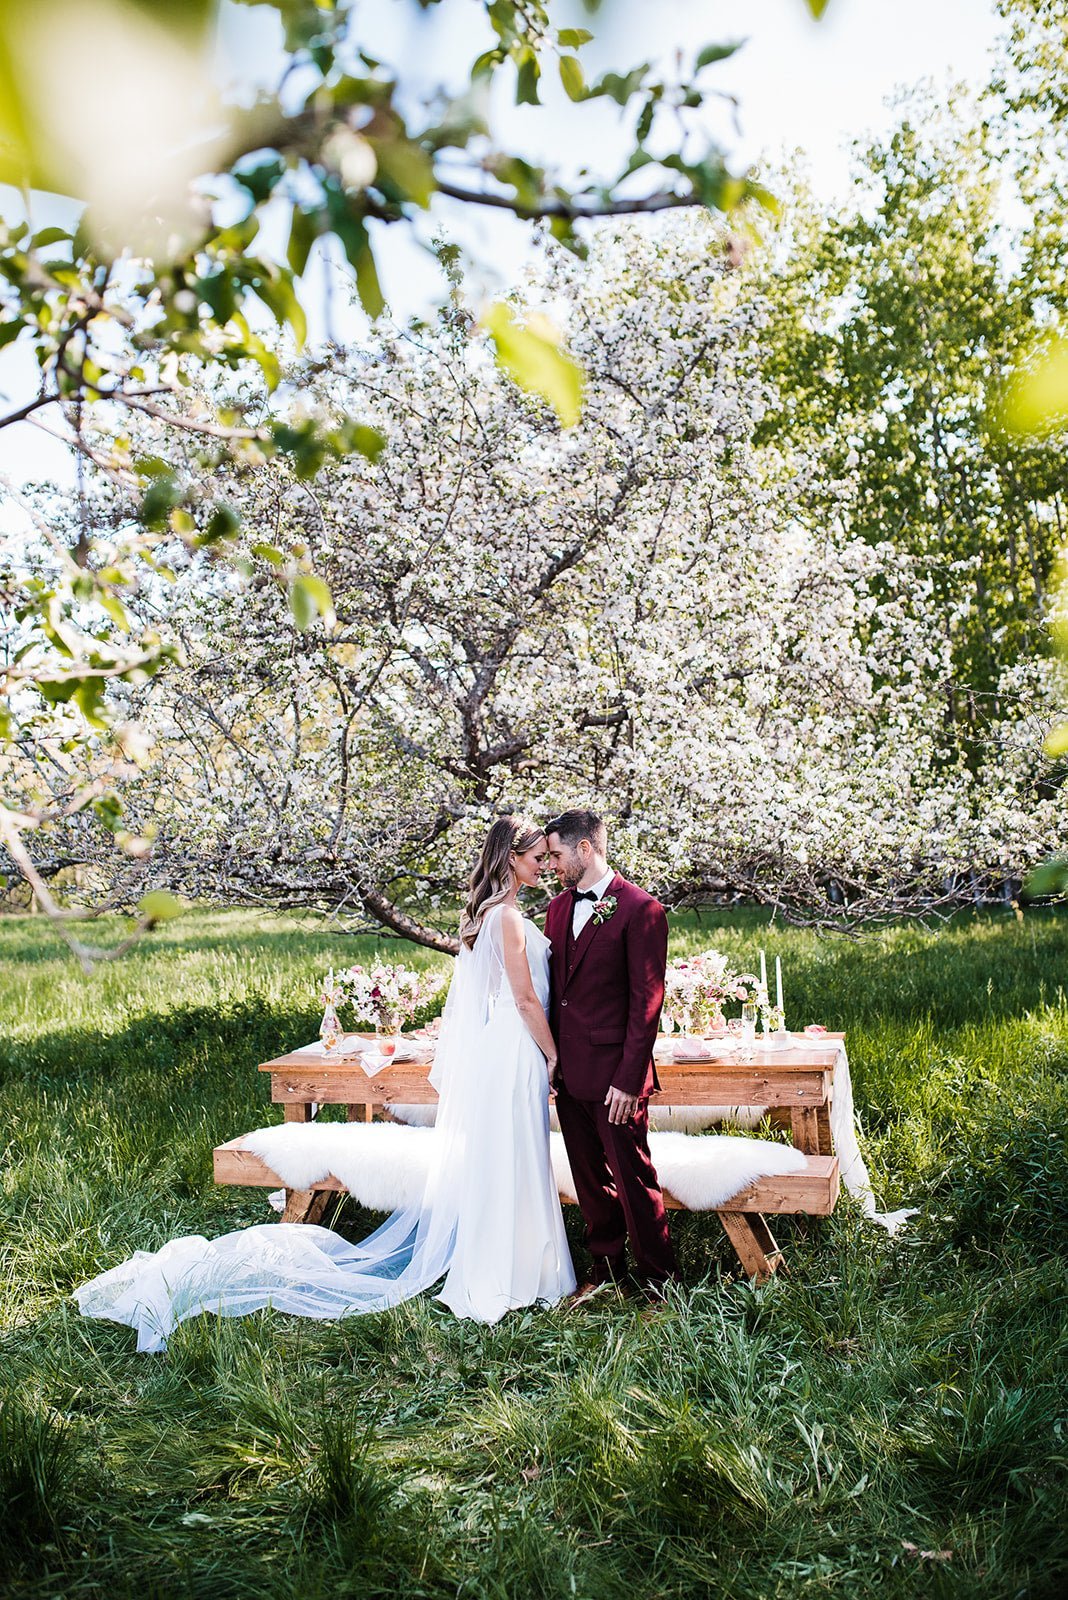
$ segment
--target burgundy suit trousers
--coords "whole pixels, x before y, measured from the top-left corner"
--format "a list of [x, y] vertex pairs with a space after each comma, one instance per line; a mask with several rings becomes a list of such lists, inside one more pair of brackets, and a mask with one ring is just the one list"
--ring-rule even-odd
[[594, 1277], [602, 1282], [625, 1274], [625, 1248], [629, 1237], [636, 1275], [641, 1283], [655, 1286], [677, 1275], [677, 1265], [670, 1239], [663, 1198], [649, 1152], [647, 1100], [640, 1100], [636, 1114], [624, 1124], [612, 1125], [604, 1103], [575, 1099], [562, 1084], [557, 1092], [556, 1105], [580, 1205], [586, 1224], [587, 1244], [594, 1263]]

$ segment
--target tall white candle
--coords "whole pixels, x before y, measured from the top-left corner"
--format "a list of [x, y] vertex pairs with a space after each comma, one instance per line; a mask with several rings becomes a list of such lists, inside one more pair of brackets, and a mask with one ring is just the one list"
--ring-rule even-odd
[[327, 987], [328, 991], [332, 991], [334, 986], [334, 976], [333, 967], [329, 971]]
[[760, 986], [765, 995], [767, 994], [767, 977], [766, 958], [764, 949], [760, 949]]
[[783, 994], [781, 964], [781, 958], [776, 955], [776, 1005], [781, 1011], [783, 1008]]

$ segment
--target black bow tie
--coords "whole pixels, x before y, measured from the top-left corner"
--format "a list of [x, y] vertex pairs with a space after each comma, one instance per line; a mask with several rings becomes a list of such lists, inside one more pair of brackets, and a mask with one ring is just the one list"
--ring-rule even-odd
[[587, 890], [583, 891], [577, 889], [573, 891], [575, 900], [578, 901], [587, 900], [593, 902], [597, 902], [598, 896], [594, 890]]

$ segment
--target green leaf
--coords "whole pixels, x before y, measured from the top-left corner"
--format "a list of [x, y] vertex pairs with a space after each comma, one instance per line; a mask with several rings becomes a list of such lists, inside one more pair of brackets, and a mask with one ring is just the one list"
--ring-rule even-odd
[[233, 538], [240, 528], [240, 517], [233, 507], [224, 502], [215, 507], [199, 542], [205, 545], [215, 544]]
[[352, 262], [355, 271], [357, 291], [362, 305], [367, 314], [372, 320], [378, 317], [386, 307], [378, 275], [374, 254], [368, 241]]
[[482, 78], [488, 79], [492, 76], [497, 67], [501, 65], [506, 58], [504, 52], [498, 48], [487, 51], [478, 56], [473, 63], [470, 75], [473, 83]]
[[86, 720], [91, 726], [99, 730], [106, 730], [108, 723], [103, 711], [105, 680], [98, 676], [88, 676], [79, 683], [70, 698], [78, 706]]
[[23, 330], [24, 324], [22, 320], [16, 319], [0, 323], [0, 349], [15, 341]]
[[567, 218], [554, 218], [550, 220], [549, 226], [552, 237], [562, 244], [567, 250], [579, 259], [585, 260], [588, 256], [588, 245], [575, 231], [572, 220]]
[[1011, 432], [1041, 436], [1055, 432], [1068, 424], [1068, 336], [1056, 334], [1047, 338], [1030, 356], [1020, 363], [1011, 377], [1001, 407], [1001, 424]]
[[112, 791], [99, 796], [93, 803], [92, 808], [93, 812], [109, 831], [115, 832], [123, 816], [123, 805], [118, 795]]
[[67, 703], [71, 701], [79, 685], [77, 679], [61, 679], [52, 680], [44, 678], [37, 678], [35, 687], [47, 703], [54, 705]]
[[584, 375], [582, 369], [560, 349], [558, 334], [543, 318], [528, 317], [525, 327], [517, 322], [511, 308], [503, 302], [495, 302], [483, 316], [482, 323], [494, 341], [499, 362], [520, 387], [545, 399], [557, 414], [562, 426], [572, 426], [580, 420]]
[[561, 47], [578, 49], [585, 43], [591, 42], [594, 36], [590, 31], [580, 28], [566, 28], [559, 31], [557, 38], [558, 42]]
[[255, 203], [259, 204], [267, 201], [285, 172], [285, 162], [279, 155], [273, 155], [269, 158], [250, 168], [240, 169], [233, 169], [232, 174], [236, 182], [246, 189]]
[[35, 233], [28, 242], [27, 248], [31, 250], [43, 249], [60, 242], [71, 242], [71, 234], [66, 228], [52, 226], [42, 229]]
[[157, 456], [150, 456], [137, 458], [133, 464], [135, 470], [140, 476], [153, 478], [170, 475], [172, 471], [171, 465], [162, 458]]
[[[335, 108], [357, 105], [379, 106], [388, 104], [391, 99], [395, 85], [387, 80], [344, 74], [337, 80], [330, 92], [330, 98]], [[364, 56], [365, 64], [370, 64]]]
[[196, 534], [196, 523], [191, 513], [183, 507], [177, 507], [172, 510], [169, 519], [170, 527], [179, 537], [188, 538]]
[[696, 69], [699, 70], [707, 66], [729, 58], [738, 51], [743, 41], [735, 41], [727, 44], [715, 44], [704, 47], [698, 54], [696, 58]]
[[366, 424], [355, 422], [346, 422], [329, 434], [329, 442], [334, 453], [340, 457], [348, 454], [354, 450], [373, 462], [378, 459], [386, 444], [385, 436], [378, 430]]
[[346, 256], [354, 270], [358, 295], [368, 316], [374, 319], [384, 310], [385, 305], [367, 230], [361, 218], [353, 213], [348, 197], [340, 190], [327, 186], [327, 198], [330, 223], [345, 251]]
[[300, 480], [307, 481], [314, 477], [323, 463], [326, 451], [325, 441], [320, 430], [311, 418], [305, 418], [296, 425], [283, 422], [272, 423], [271, 430], [276, 447], [292, 457], [294, 471]]
[[292, 280], [287, 273], [277, 272], [255, 284], [255, 292], [272, 313], [280, 327], [289, 326], [292, 330], [299, 349], [303, 346], [307, 333], [307, 321], [305, 311], [295, 291]]
[[141, 503], [140, 518], [147, 527], [162, 531], [169, 522], [170, 513], [180, 500], [180, 489], [177, 481], [172, 473], [154, 478], [148, 486]]
[[628, 173], [649, 162], [652, 158], [641, 148], [651, 131], [658, 102], [656, 96], [650, 95], [638, 118], [635, 128], [635, 138], [638, 147], [630, 159], [627, 169]]
[[182, 914], [183, 905], [176, 895], [164, 890], [154, 890], [144, 896], [137, 906], [137, 914], [150, 928], [158, 923], [174, 919]]
[[[428, 207], [436, 184], [432, 159], [420, 146], [409, 140], [400, 138], [368, 138], [369, 142], [374, 150], [378, 166], [377, 187], [382, 188], [389, 198], [409, 199], [422, 208]], [[388, 193], [391, 187], [396, 194]]]
[[225, 270], [219, 270], [196, 281], [193, 286], [201, 301], [207, 305], [216, 321], [221, 325], [225, 325], [235, 313], [238, 303], [238, 298], [234, 283], [229, 272]]
[[636, 67], [624, 76], [614, 72], [606, 72], [588, 92], [588, 97], [597, 97], [606, 96], [622, 107], [626, 106], [631, 97], [641, 89], [650, 65], [646, 63]]
[[1052, 758], [1057, 759], [1068, 755], [1068, 723], [1063, 723], [1053, 730], [1045, 739], [1043, 748], [1046, 754]]
[[488, 17], [503, 44], [510, 44], [517, 36], [516, 0], [493, 0], [486, 8]]
[[821, 18], [829, 3], [829, 0], [806, 0], [807, 7], [814, 18], [818, 20]]
[[289, 598], [290, 608], [297, 627], [303, 631], [309, 627], [317, 614], [322, 617], [327, 626], [331, 628], [336, 620], [331, 593], [327, 584], [321, 579], [312, 575], [301, 575], [294, 582], [290, 590]]
[[[239, 353], [243, 353], [255, 361], [260, 368], [269, 392], [273, 392], [281, 381], [282, 369], [277, 352], [259, 336], [248, 333], [240, 350], [229, 352], [235, 358]], [[235, 359], [231, 364], [237, 364]]]
[[586, 86], [581, 64], [575, 56], [564, 55], [559, 58], [559, 69], [562, 84], [570, 100], [577, 103], [586, 97]]
[[99, 604], [119, 627], [128, 632], [132, 626], [132, 620], [128, 612], [117, 597], [106, 592], [97, 595]]
[[282, 567], [285, 563], [285, 557], [277, 548], [269, 544], [257, 543], [252, 546], [252, 554], [266, 561], [273, 566]]
[[515, 55], [517, 74], [516, 104], [539, 105], [538, 84], [540, 77], [540, 65], [537, 55], [531, 47], [523, 45]]
[[287, 252], [287, 260], [292, 271], [299, 276], [305, 271], [312, 246], [320, 232], [322, 219], [320, 210], [306, 211], [299, 207], [293, 208]]

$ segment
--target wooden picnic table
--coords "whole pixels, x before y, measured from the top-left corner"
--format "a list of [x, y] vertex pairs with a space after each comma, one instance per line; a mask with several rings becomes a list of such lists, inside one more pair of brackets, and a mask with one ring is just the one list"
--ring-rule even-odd
[[[782, 1258], [764, 1219], [764, 1213], [802, 1212], [824, 1216], [834, 1208], [840, 1176], [832, 1143], [830, 1113], [834, 1070], [844, 1036], [829, 1033], [817, 1039], [791, 1034], [789, 1049], [766, 1049], [758, 1037], [750, 1059], [741, 1059], [737, 1048], [716, 1058], [717, 1041], [708, 1041], [709, 1058], [676, 1060], [669, 1055], [670, 1041], [661, 1037], [656, 1054], [661, 1089], [650, 1098], [650, 1106], [766, 1108], [775, 1121], [790, 1127], [793, 1144], [810, 1158], [805, 1173], [761, 1180], [717, 1213], [748, 1273], [764, 1278], [781, 1266]], [[372, 1037], [349, 1034], [337, 1054], [327, 1058], [314, 1047], [295, 1050], [262, 1063], [259, 1070], [270, 1075], [272, 1102], [282, 1105], [286, 1122], [312, 1122], [323, 1105], [346, 1105], [348, 1120], [362, 1122], [392, 1117], [392, 1107], [434, 1103], [438, 1096], [428, 1080], [433, 1042], [415, 1037], [405, 1041], [424, 1058], [397, 1061], [370, 1076], [360, 1058], [375, 1047]], [[259, 1185], [278, 1180], [237, 1139], [215, 1149], [216, 1182]], [[344, 1187], [334, 1179], [308, 1191], [286, 1189], [285, 1221], [320, 1222], [330, 1194]], [[666, 1205], [680, 1210], [681, 1203], [665, 1192]]]

